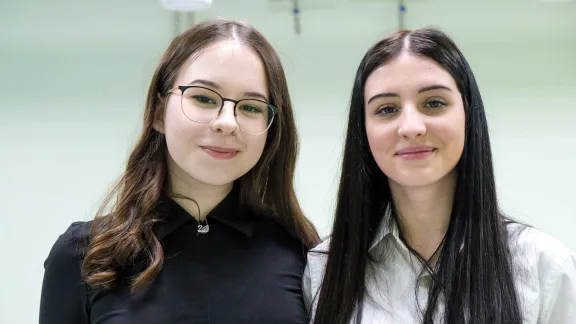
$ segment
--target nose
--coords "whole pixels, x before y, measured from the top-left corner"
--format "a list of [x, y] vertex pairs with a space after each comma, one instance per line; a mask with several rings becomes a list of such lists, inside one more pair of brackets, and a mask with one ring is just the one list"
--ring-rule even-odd
[[218, 115], [211, 123], [211, 127], [213, 131], [220, 132], [226, 135], [235, 134], [239, 128], [235, 116], [235, 110], [234, 103], [230, 102], [225, 102], [224, 105]]
[[398, 129], [398, 135], [406, 139], [414, 139], [418, 137], [426, 134], [426, 126], [423, 117], [424, 117], [420, 111], [414, 107], [406, 107], [402, 110], [402, 114], [400, 120], [400, 125]]

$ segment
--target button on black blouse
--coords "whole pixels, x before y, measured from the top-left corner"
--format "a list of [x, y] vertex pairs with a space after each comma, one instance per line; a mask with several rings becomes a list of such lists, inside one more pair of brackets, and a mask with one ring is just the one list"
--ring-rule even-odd
[[163, 203], [167, 214], [167, 221], [156, 228], [156, 233], [163, 246], [166, 257], [161, 272], [147, 289], [131, 296], [127, 282], [109, 290], [95, 290], [81, 279], [81, 264], [90, 222], [75, 222], [58, 238], [44, 264], [45, 268], [40, 310], [40, 324], [135, 324], [208, 323], [212, 324], [231, 323], [267, 323], [290, 324], [307, 322], [306, 310], [302, 299], [301, 280], [305, 264], [306, 249], [271, 219], [259, 217], [241, 208], [234, 191], [208, 215], [209, 233], [198, 234], [198, 222], [170, 198]]

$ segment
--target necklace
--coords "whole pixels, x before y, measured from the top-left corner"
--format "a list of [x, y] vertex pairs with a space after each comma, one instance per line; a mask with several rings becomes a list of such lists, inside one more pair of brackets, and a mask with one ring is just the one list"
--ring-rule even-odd
[[200, 234], [206, 234], [209, 232], [210, 228], [208, 223], [206, 219], [202, 220], [199, 220], [198, 222], [197, 235]]

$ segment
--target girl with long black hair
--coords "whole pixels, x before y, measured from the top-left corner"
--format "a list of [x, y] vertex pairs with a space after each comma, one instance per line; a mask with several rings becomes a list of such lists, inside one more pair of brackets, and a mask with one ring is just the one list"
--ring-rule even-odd
[[368, 50], [358, 68], [352, 93], [347, 133], [333, 230], [330, 238], [309, 252], [304, 288], [313, 324], [378, 323], [519, 324], [523, 323], [576, 324], [576, 255], [555, 239], [540, 231], [505, 217], [498, 208], [488, 127], [480, 92], [471, 69], [463, 55], [451, 39], [439, 30], [427, 28], [418, 30], [397, 32], [382, 39]]

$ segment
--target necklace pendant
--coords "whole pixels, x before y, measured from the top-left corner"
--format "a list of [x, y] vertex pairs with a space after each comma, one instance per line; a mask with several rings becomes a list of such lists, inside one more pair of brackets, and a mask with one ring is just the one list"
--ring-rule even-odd
[[208, 223], [203, 224], [198, 224], [198, 227], [197, 232], [200, 234], [206, 234], [208, 233], [210, 228]]

